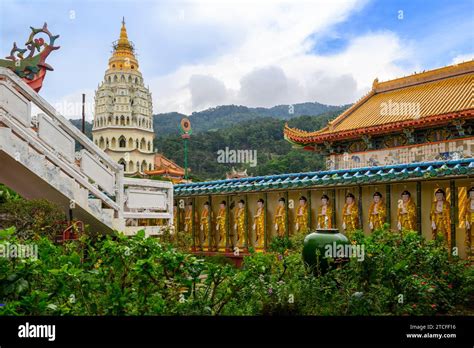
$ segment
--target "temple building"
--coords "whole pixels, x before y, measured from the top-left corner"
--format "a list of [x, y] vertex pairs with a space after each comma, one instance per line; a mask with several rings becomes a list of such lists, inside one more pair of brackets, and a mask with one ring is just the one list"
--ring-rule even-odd
[[[473, 254], [474, 194], [474, 60], [462, 63], [383, 82], [375, 80], [370, 92], [320, 130], [309, 132], [285, 126], [284, 138], [296, 146], [325, 155], [327, 168], [320, 171], [230, 179], [176, 185], [174, 191], [177, 206], [184, 211], [177, 217], [186, 216], [178, 221], [178, 228], [196, 236], [204, 229], [204, 238], [193, 238], [195, 252], [216, 250], [215, 233], [224, 234], [226, 250], [230, 253], [236, 246], [242, 250], [252, 247], [256, 250], [265, 250], [274, 236], [304, 233], [318, 229], [336, 228], [349, 237], [353, 231], [360, 229], [369, 234], [387, 224], [394, 233], [406, 230], [415, 230], [427, 239], [440, 238], [454, 255], [467, 257]], [[223, 218], [228, 224], [221, 224]]]
[[119, 40], [113, 43], [113, 49], [103, 81], [98, 88], [95, 94], [95, 110], [92, 133], [94, 143], [102, 149], [113, 159], [123, 165], [126, 176], [153, 170], [155, 156], [153, 146], [153, 142], [155, 134], [153, 129], [152, 98], [150, 91], [144, 85], [143, 77], [139, 69], [139, 63], [135, 56], [134, 44], [128, 40], [127, 32], [124, 19], [123, 19]]
[[232, 179], [248, 177], [247, 170], [248, 169], [242, 170], [244, 171], [239, 171], [232, 167], [230, 171], [226, 173], [226, 179]]
[[156, 153], [154, 159], [154, 169], [150, 171], [146, 171], [146, 176], [152, 177], [153, 176], [159, 176], [168, 179], [174, 183], [179, 183], [186, 182], [184, 178], [185, 174], [185, 170], [174, 162], [162, 154]]

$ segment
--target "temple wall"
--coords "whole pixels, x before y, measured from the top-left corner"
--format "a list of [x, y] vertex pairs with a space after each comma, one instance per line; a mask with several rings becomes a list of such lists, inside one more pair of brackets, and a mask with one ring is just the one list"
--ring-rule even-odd
[[358, 152], [339, 154], [333, 154], [328, 156], [327, 165], [327, 170], [338, 169], [346, 169], [376, 166], [380, 166], [407, 163], [454, 159], [474, 157], [474, 137], [445, 141], [431, 142], [427, 144], [421, 144], [400, 146], [377, 150], [366, 150], [362, 152]]
[[[417, 207], [421, 204], [421, 233], [429, 241], [432, 237], [430, 215], [431, 204], [434, 199], [434, 193], [439, 187], [446, 192], [447, 200], [451, 202], [452, 194], [450, 186], [452, 180], [425, 180], [418, 183], [413, 181], [356, 186], [338, 187], [324, 187], [289, 190], [280, 190], [243, 194], [232, 194], [228, 195], [218, 194], [212, 194], [210, 200], [208, 196], [180, 197], [176, 199], [186, 202], [190, 199], [195, 199], [195, 208], [199, 219], [203, 208], [204, 201], [211, 201], [214, 219], [212, 225], [212, 230], [215, 230], [215, 219], [219, 210], [219, 202], [228, 199], [229, 209], [229, 226], [233, 229], [235, 210], [239, 200], [243, 199], [246, 203], [248, 223], [248, 234], [252, 235], [253, 219], [257, 210], [257, 200], [261, 198], [265, 200], [266, 214], [267, 246], [269, 246], [271, 239], [275, 237], [274, 218], [280, 197], [285, 198], [288, 206], [288, 221], [289, 235], [293, 235], [295, 231], [295, 222], [300, 196], [305, 196], [311, 208], [310, 230], [314, 231], [317, 227], [317, 215], [318, 209], [321, 204], [321, 197], [324, 193], [329, 196], [330, 204], [334, 206], [336, 228], [342, 229], [342, 213], [346, 194], [350, 192], [355, 196], [357, 203], [361, 199], [362, 225], [363, 230], [366, 235], [371, 234], [368, 221], [368, 211], [374, 192], [379, 191], [383, 196], [383, 200], [387, 206], [388, 188], [390, 192], [390, 209], [387, 221], [390, 225], [392, 230], [397, 231], [397, 210], [402, 191], [408, 190]], [[457, 190], [456, 228], [455, 232], [456, 244], [460, 257], [466, 258], [466, 249], [465, 242], [466, 234], [462, 216], [467, 197], [467, 190], [474, 185], [474, 179], [454, 179]], [[196, 226], [197, 233], [199, 228], [199, 222]], [[184, 226], [184, 222], [180, 222], [180, 226]], [[419, 195], [416, 189], [420, 188]]]

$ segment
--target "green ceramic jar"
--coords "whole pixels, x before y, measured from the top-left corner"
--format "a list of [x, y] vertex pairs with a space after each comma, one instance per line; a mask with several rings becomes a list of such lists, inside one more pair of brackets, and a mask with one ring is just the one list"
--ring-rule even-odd
[[[315, 274], [321, 273], [325, 273], [327, 270], [329, 265], [327, 256], [329, 251], [334, 256], [338, 255], [333, 253], [333, 252], [338, 245], [345, 245], [350, 244], [348, 238], [337, 229], [319, 229], [314, 232], [309, 234], [305, 237], [302, 252], [304, 261], [306, 266], [313, 270]], [[320, 253], [317, 255], [317, 250]]]

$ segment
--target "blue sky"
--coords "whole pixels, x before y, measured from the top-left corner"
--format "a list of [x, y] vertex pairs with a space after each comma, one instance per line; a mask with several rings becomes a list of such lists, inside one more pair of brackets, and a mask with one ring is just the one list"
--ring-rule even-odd
[[142, 73], [152, 93], [155, 112], [178, 111], [188, 113], [217, 105], [231, 103], [252, 106], [268, 106], [309, 101], [336, 104], [352, 103], [367, 92], [375, 78], [385, 80], [474, 58], [474, 0], [456, 1], [441, 0], [331, 1], [261, 1], [257, 3], [250, 1], [229, 2], [215, 1], [63, 1], [55, 0], [23, 1], [3, 0], [0, 4], [0, 51], [3, 56], [8, 55], [13, 42], [24, 43], [30, 32], [29, 26], [40, 27], [46, 21], [52, 33], [61, 35], [57, 42], [62, 48], [52, 53], [47, 62], [56, 70], [48, 73], [41, 94], [67, 116], [73, 116], [79, 109], [81, 93], [86, 92], [90, 106], [88, 118], [92, 118], [92, 99], [94, 91], [103, 76], [111, 50], [111, 42], [118, 38], [122, 16], [125, 16], [129, 37], [135, 43]]

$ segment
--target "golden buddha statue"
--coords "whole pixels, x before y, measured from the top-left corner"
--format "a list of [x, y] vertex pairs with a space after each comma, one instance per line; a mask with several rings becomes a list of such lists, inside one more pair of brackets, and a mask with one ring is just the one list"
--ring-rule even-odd
[[373, 201], [370, 205], [369, 210], [369, 228], [373, 231], [382, 228], [384, 223], [385, 223], [387, 214], [385, 205], [382, 199], [382, 194], [379, 192], [375, 192], [373, 196]]
[[359, 211], [358, 206], [352, 193], [348, 193], [346, 196], [346, 202], [343, 208], [342, 217], [343, 215], [343, 223], [342, 225], [343, 229], [346, 233], [350, 233], [359, 228]]
[[320, 229], [328, 229], [332, 228], [332, 220], [333, 212], [332, 208], [329, 204], [329, 197], [326, 195], [322, 195], [321, 200], [321, 207], [320, 205], [318, 209], [317, 224], [317, 228]]
[[240, 200], [236, 209], [234, 217], [234, 232], [231, 239], [232, 241], [232, 250], [237, 246], [241, 250], [245, 245], [245, 202], [242, 200]]
[[217, 251], [220, 249], [225, 248], [226, 235], [227, 229], [227, 216], [226, 201], [221, 201], [218, 214], [216, 218], [216, 229], [213, 240], [214, 240], [213, 245], [214, 250]]
[[177, 233], [179, 231], [178, 220], [178, 210], [177, 205], [178, 204], [174, 203], [173, 208], [173, 223], [174, 229]]
[[438, 234], [444, 236], [448, 246], [450, 245], [451, 235], [451, 229], [450, 206], [450, 202], [446, 200], [446, 196], [444, 191], [442, 189], [438, 189], [435, 193], [435, 199], [433, 203], [432, 203], [430, 216], [431, 220], [431, 225], [433, 238], [434, 240]]
[[416, 230], [416, 206], [411, 197], [410, 192], [405, 190], [401, 195], [401, 199], [398, 203], [397, 218], [398, 222], [397, 224], [398, 230]]
[[[191, 234], [192, 236], [193, 230], [193, 226], [197, 221], [197, 213], [195, 212], [194, 220], [192, 217], [193, 215], [193, 205], [192, 201], [191, 201], [187, 203], [187, 204], [184, 221], [184, 230], [186, 234]], [[196, 232], [194, 236], [194, 241], [196, 248], [199, 248], [201, 245], [198, 232]]]
[[276, 233], [278, 237], [284, 237], [286, 234], [286, 211], [285, 206], [286, 202], [284, 198], [282, 196], [278, 201], [278, 205], [275, 213], [274, 222], [274, 226]]
[[251, 238], [252, 244], [256, 249], [263, 249], [264, 246], [265, 230], [264, 226], [265, 222], [264, 200], [260, 198], [257, 202], [257, 210], [254, 216], [253, 233], [253, 238]]
[[295, 231], [299, 233], [307, 233], [308, 231], [308, 218], [307, 201], [306, 197], [302, 196], [301, 196], [299, 200], [299, 206], [297, 211], [295, 227]]
[[468, 254], [472, 256], [472, 233], [474, 222], [474, 187], [471, 187], [467, 194], [467, 202], [466, 202], [464, 218], [466, 233], [466, 237], [465, 242], [467, 249]]
[[208, 246], [208, 240], [210, 228], [210, 224], [212, 220], [212, 212], [210, 212], [210, 207], [209, 202], [206, 201], [204, 204], [204, 207], [201, 213], [200, 222], [199, 240], [200, 244], [199, 244], [201, 249], [203, 249]]

